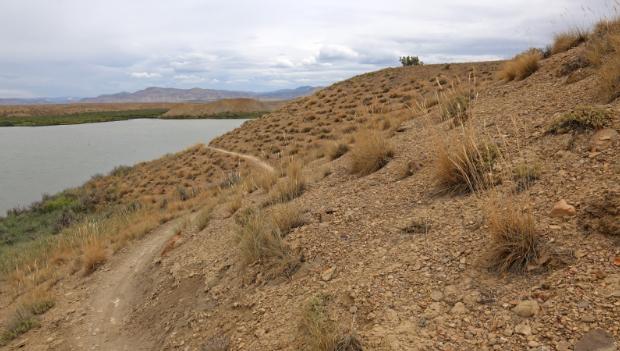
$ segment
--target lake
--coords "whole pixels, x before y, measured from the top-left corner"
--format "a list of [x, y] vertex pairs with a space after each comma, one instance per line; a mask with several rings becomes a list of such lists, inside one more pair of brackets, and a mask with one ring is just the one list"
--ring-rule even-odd
[[26, 206], [41, 199], [43, 193], [53, 194], [68, 188], [79, 186], [96, 174], [106, 174], [116, 166], [129, 165], [158, 158], [166, 154], [180, 151], [197, 143], [207, 143], [214, 138], [241, 125], [246, 120], [240, 119], [218, 120], [181, 120], [136, 119], [125, 121], [87, 124], [39, 127], [8, 127], [0, 128], [0, 216], [4, 216], [7, 210], [19, 206]]

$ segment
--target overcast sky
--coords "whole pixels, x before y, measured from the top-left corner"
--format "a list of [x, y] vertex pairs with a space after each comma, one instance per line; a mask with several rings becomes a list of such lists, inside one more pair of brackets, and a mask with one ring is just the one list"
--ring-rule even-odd
[[121, 0], [0, 0], [0, 97], [29, 97], [88, 96], [141, 89], [149, 86], [190, 87], [261, 91], [309, 85], [325, 85], [360, 73], [397, 65], [399, 55], [419, 55], [423, 61], [431, 63], [457, 61], [503, 59], [532, 46], [541, 47], [548, 43], [555, 32], [576, 26], [585, 26], [611, 11], [611, 1], [605, 0], [363, 0]]

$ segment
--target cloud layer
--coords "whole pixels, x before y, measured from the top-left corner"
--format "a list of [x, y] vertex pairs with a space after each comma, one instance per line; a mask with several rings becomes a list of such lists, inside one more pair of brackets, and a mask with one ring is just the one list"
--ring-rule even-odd
[[86, 96], [141, 89], [148, 86], [193, 87], [260, 91], [308, 85], [325, 85], [363, 72], [397, 65], [399, 55], [419, 55], [426, 62], [441, 62], [498, 59], [508, 57], [531, 46], [541, 47], [548, 43], [555, 32], [578, 26], [586, 26], [602, 16], [611, 13], [611, 2], [606, 0], [579, 1], [575, 0], [479, 0], [474, 2], [462, 0], [417, 1], [411, 0], [358, 1], [214, 0], [131, 0], [3, 0], [0, 8], [0, 97], [67, 96]]

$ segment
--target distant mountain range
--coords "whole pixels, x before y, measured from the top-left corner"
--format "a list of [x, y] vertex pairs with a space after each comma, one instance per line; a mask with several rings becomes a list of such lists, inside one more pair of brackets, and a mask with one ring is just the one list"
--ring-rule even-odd
[[97, 97], [89, 98], [43, 98], [21, 99], [0, 99], [0, 105], [21, 104], [41, 104], [64, 103], [134, 103], [167, 102], [171, 103], [182, 102], [210, 102], [223, 99], [236, 98], [252, 98], [262, 100], [286, 100], [308, 95], [320, 88], [307, 85], [293, 89], [284, 89], [266, 92], [230, 91], [226, 90], [204, 89], [200, 88], [184, 89], [153, 87], [131, 93], [127, 92], [123, 92], [115, 94], [101, 95]]

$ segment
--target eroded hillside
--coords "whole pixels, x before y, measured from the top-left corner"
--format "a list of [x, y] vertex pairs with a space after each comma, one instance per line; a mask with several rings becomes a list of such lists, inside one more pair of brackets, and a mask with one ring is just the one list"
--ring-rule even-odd
[[[617, 99], [601, 98], [602, 67], [615, 58], [603, 55], [601, 64], [582, 63], [596, 43], [596, 32], [591, 39], [547, 55], [535, 50], [518, 57], [517, 73], [506, 80], [497, 77], [507, 66], [501, 62], [434, 65], [388, 69], [355, 77], [293, 102], [214, 140], [210, 146], [255, 156], [273, 165], [275, 174], [246, 160], [237, 165], [228, 154], [226, 171], [234, 169], [238, 176], [221, 175], [218, 189], [206, 186], [215, 151], [197, 147], [175, 156], [139, 166], [126, 174], [93, 181], [94, 188], [117, 189], [122, 198], [160, 205], [178, 187], [204, 186], [204, 196], [187, 208], [198, 211], [182, 215], [189, 220], [171, 230], [161, 227], [153, 238], [169, 238], [161, 249], [141, 249], [140, 239], [85, 278], [66, 276], [47, 288], [61, 296], [54, 307], [41, 317], [42, 326], [9, 343], [8, 348], [24, 346], [31, 350], [115, 349], [117, 340], [131, 340], [131, 350], [595, 350], [596, 341], [608, 347], [620, 339], [619, 158], [620, 105]], [[120, 278], [113, 272], [129, 272], [119, 288], [123, 295], [116, 298], [113, 288]]]

